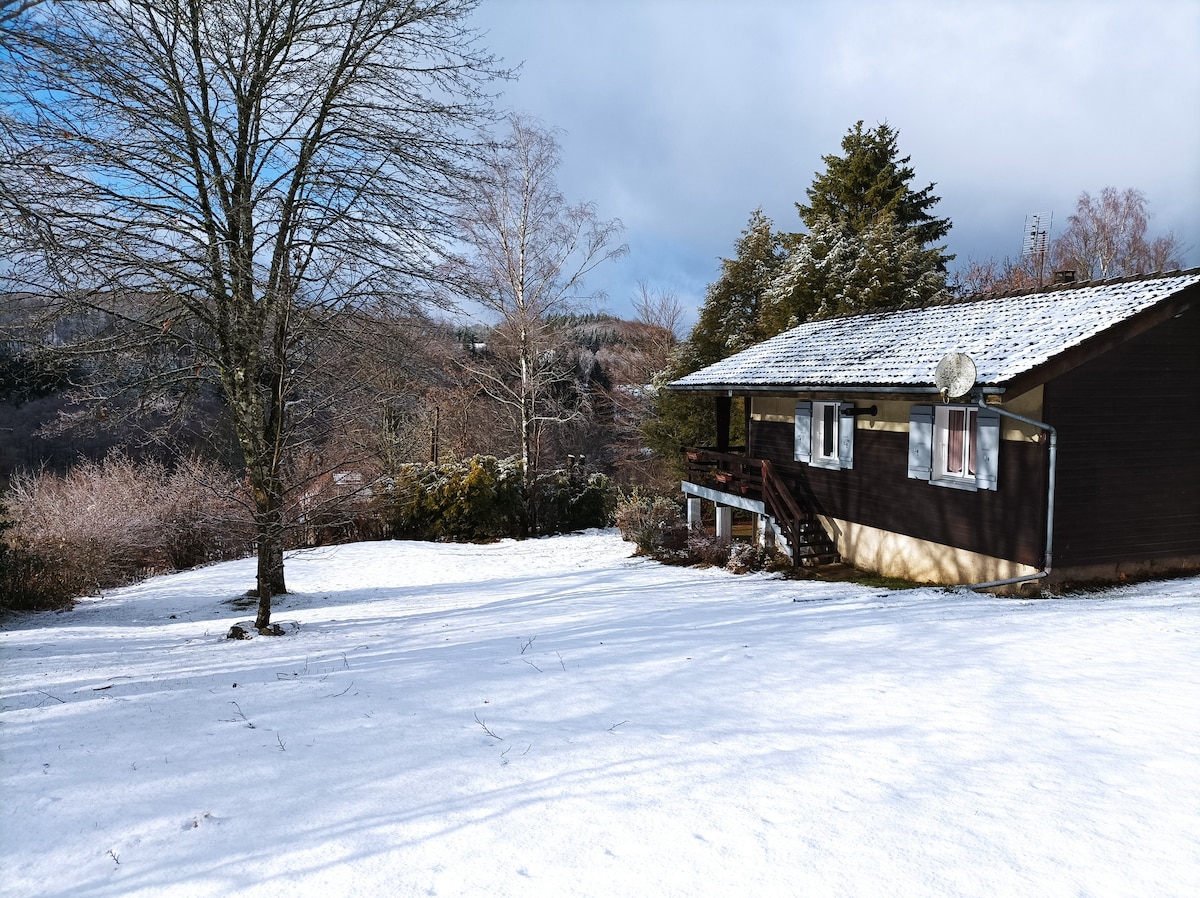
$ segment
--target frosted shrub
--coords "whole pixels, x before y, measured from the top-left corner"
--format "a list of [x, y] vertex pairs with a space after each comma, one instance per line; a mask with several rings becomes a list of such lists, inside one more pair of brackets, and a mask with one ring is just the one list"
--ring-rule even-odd
[[251, 552], [255, 534], [249, 501], [244, 488], [229, 470], [216, 463], [193, 458], [182, 461], [166, 478], [163, 490], [163, 549], [168, 568], [179, 570], [210, 562], [244, 557]]
[[38, 558], [21, 549], [10, 546], [7, 537], [12, 525], [5, 505], [0, 502], [0, 614], [13, 611], [32, 611], [51, 610], [70, 606], [72, 594], [51, 569]]
[[694, 564], [724, 567], [730, 562], [732, 551], [734, 547], [728, 539], [719, 539], [713, 534], [699, 531], [689, 533], [687, 543], [687, 550], [688, 560]]
[[534, 528], [538, 534], [546, 535], [607, 526], [611, 517], [612, 490], [610, 480], [601, 473], [585, 474], [577, 470], [572, 471], [560, 469], [540, 475], [534, 483], [535, 515]]
[[688, 528], [683, 511], [674, 500], [661, 496], [643, 496], [636, 488], [632, 493], [618, 497], [614, 521], [624, 540], [635, 543], [639, 553], [663, 560], [685, 557], [688, 543]]
[[604, 475], [558, 470], [540, 474], [530, 485], [530, 504], [526, 506], [521, 462], [515, 457], [500, 459], [490, 456], [476, 456], [462, 461], [404, 465], [389, 488], [390, 521], [393, 535], [399, 538], [460, 540], [464, 541], [526, 536], [531, 532], [542, 535], [608, 525], [610, 512], [610, 482]]
[[475, 540], [521, 535], [524, 528], [524, 506], [521, 488], [520, 466], [491, 456], [476, 456], [464, 461], [404, 465], [390, 487], [390, 516], [393, 535], [400, 538], [421, 539]]
[[729, 547], [728, 558], [724, 565], [726, 569], [734, 573], [747, 573], [755, 571], [770, 570], [785, 564], [774, 550], [756, 544], [746, 543], [735, 543]]
[[100, 462], [84, 462], [62, 476], [47, 473], [18, 475], [13, 481], [10, 502], [14, 524], [7, 535], [9, 548], [36, 561], [42, 570], [72, 596], [129, 582], [150, 574], [209, 561], [245, 555], [251, 533], [248, 513], [237, 500], [238, 485], [231, 475], [212, 465], [189, 461], [172, 472], [158, 462], [137, 463], [118, 453]]

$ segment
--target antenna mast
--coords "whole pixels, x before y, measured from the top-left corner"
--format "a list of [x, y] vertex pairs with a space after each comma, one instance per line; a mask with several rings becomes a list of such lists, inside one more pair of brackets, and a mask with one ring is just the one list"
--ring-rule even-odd
[[1038, 287], [1043, 286], [1043, 277], [1045, 257], [1048, 247], [1048, 234], [1052, 225], [1053, 212], [1044, 212], [1027, 215], [1025, 221], [1024, 236], [1022, 246], [1022, 256], [1036, 256]]

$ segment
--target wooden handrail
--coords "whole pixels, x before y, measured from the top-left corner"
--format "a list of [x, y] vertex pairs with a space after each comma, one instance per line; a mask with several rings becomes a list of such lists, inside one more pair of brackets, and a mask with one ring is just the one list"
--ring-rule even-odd
[[762, 479], [765, 491], [769, 491], [773, 497], [778, 498], [779, 502], [787, 512], [787, 516], [797, 520], [806, 517], [795, 500], [790, 491], [778, 476], [770, 460], [763, 459], [761, 463]]
[[761, 488], [761, 461], [742, 455], [703, 448], [690, 448], [688, 452], [687, 469], [690, 476], [695, 476], [698, 481], [709, 481], [716, 480], [723, 484], [737, 485], [736, 491], [744, 493], [751, 491], [758, 492]]
[[796, 550], [801, 543], [800, 522], [807, 517], [802, 512], [788, 488], [779, 478], [769, 460], [763, 459], [761, 463], [763, 500], [774, 518], [781, 524], [790, 545]]

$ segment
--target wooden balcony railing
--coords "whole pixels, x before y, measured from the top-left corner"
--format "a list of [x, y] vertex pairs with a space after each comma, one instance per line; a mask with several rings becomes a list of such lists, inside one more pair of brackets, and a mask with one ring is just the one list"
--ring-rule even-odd
[[734, 452], [721, 452], [707, 448], [690, 448], [686, 450], [688, 479], [692, 482], [712, 487], [721, 491], [756, 499], [762, 499], [762, 461]]

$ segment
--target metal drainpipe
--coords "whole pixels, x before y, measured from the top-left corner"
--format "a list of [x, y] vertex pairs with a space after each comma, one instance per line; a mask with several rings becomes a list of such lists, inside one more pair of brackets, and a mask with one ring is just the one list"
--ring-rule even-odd
[[1044, 563], [1042, 570], [1030, 575], [968, 585], [966, 589], [977, 590], [1015, 584], [1047, 577], [1051, 571], [1056, 471], [1057, 431], [1052, 425], [1006, 410], [997, 406], [988, 406], [983, 397], [979, 397], [978, 404], [981, 408], [990, 409], [1005, 417], [1011, 418], [1047, 431], [1049, 435], [1049, 464], [1046, 514], [1047, 514]]

